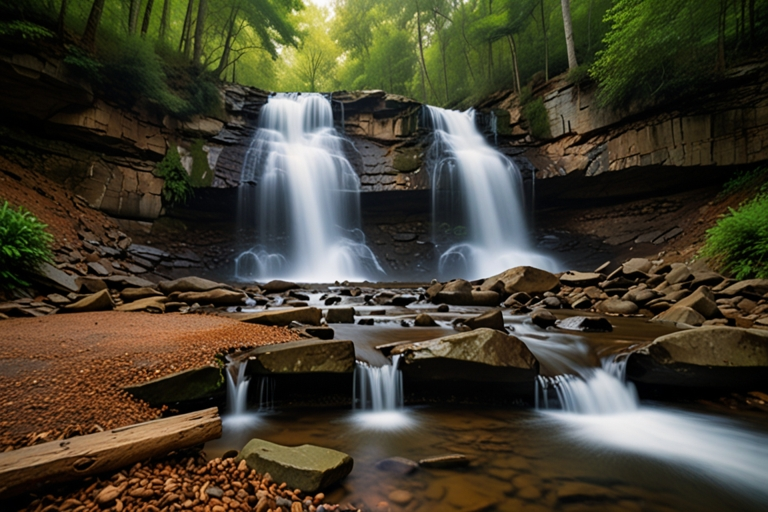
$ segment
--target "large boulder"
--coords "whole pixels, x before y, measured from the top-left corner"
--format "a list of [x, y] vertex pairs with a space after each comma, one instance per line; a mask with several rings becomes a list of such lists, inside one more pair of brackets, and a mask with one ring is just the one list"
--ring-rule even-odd
[[272, 280], [261, 287], [264, 293], [268, 294], [275, 293], [283, 293], [290, 290], [301, 288], [298, 284], [291, 282], [280, 280]]
[[67, 305], [60, 311], [67, 312], [78, 313], [111, 310], [116, 306], [107, 288], [96, 293], [90, 295], [72, 304]]
[[196, 292], [174, 292], [170, 294], [169, 298], [174, 301], [184, 302], [188, 304], [192, 304], [196, 303], [205, 305], [210, 304], [217, 306], [235, 306], [245, 304], [248, 298], [245, 292], [223, 289], [213, 289], [208, 291]]
[[44, 262], [36, 268], [36, 272], [32, 276], [32, 280], [36, 281], [44, 286], [66, 292], [78, 292], [80, 287], [73, 276], [66, 273], [47, 262]]
[[481, 291], [471, 291], [471, 297], [472, 305], [476, 306], [497, 307], [501, 302], [501, 298], [498, 292], [491, 290], [485, 291], [479, 290]]
[[205, 366], [180, 372], [139, 384], [124, 387], [123, 389], [137, 398], [146, 402], [153, 407], [158, 407], [167, 404], [185, 403], [204, 400], [219, 395], [224, 392], [224, 377], [219, 367], [213, 366]]
[[286, 374], [324, 373], [353, 373], [355, 366], [355, 355], [354, 344], [350, 341], [309, 339], [259, 347], [249, 350], [239, 357], [248, 361], [248, 373], [263, 375]]
[[493, 329], [482, 328], [428, 341], [397, 345], [390, 354], [401, 356], [400, 364], [407, 389], [411, 388], [428, 393], [433, 392], [440, 394], [458, 392], [474, 394], [481, 393], [480, 398], [495, 398], [495, 393], [525, 395], [531, 398], [535, 379], [538, 374], [538, 362], [522, 341], [514, 337]]
[[768, 279], [753, 279], [749, 280], [746, 280], [735, 283], [729, 286], [720, 292], [723, 295], [733, 296], [742, 295], [754, 295], [763, 296], [768, 294]]
[[290, 489], [299, 489], [306, 493], [313, 493], [328, 487], [344, 478], [351, 472], [353, 465], [353, 459], [347, 454], [334, 450], [313, 445], [303, 445], [295, 447], [289, 447], [258, 439], [251, 439], [241, 452], [237, 460], [245, 460], [248, 467], [262, 474], [269, 473], [276, 482], [285, 482]]
[[601, 312], [613, 314], [629, 315], [637, 313], [639, 309], [637, 305], [633, 302], [614, 298], [610, 298], [597, 305], [596, 309]]
[[314, 307], [302, 307], [282, 310], [266, 311], [239, 316], [238, 319], [244, 322], [266, 325], [277, 326], [287, 326], [292, 322], [296, 322], [307, 325], [319, 325], [322, 317], [322, 311]]
[[481, 290], [492, 290], [500, 280], [504, 285], [504, 290], [508, 295], [517, 292], [524, 292], [530, 294], [540, 294], [555, 288], [559, 283], [558, 277], [549, 272], [528, 266], [522, 266], [509, 269], [485, 280], [481, 286]]
[[651, 322], [658, 323], [681, 324], [693, 326], [701, 326], [706, 319], [705, 317], [695, 310], [689, 307], [679, 305], [675, 305], [651, 319]]
[[719, 326], [706, 326], [677, 332], [663, 336], [630, 355], [627, 367], [627, 378], [641, 385], [703, 388], [748, 389], [768, 382], [768, 332], [757, 329], [747, 329]]
[[189, 292], [203, 292], [220, 288], [225, 289], [232, 289], [227, 285], [194, 276], [190, 276], [170, 281], [161, 281], [158, 285], [159, 290], [165, 294], [169, 295], [174, 292], [186, 293]]

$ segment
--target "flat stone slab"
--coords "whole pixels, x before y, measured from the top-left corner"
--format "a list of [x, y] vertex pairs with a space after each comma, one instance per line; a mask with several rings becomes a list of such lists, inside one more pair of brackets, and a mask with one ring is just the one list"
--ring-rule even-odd
[[309, 339], [259, 347], [249, 350], [238, 358], [247, 359], [248, 373], [264, 375], [287, 374], [323, 373], [353, 373], [355, 366], [355, 352], [353, 342], [341, 340], [327, 340]]
[[319, 326], [322, 316], [322, 310], [312, 307], [301, 307], [291, 309], [271, 311], [266, 311], [242, 315], [237, 317], [240, 321], [264, 325], [277, 326], [286, 326], [293, 322], [297, 322], [302, 324]]
[[259, 439], [251, 439], [241, 452], [237, 460], [245, 460], [248, 467], [262, 474], [269, 473], [275, 481], [286, 483], [290, 489], [299, 489], [306, 493], [314, 493], [339, 481], [348, 475], [353, 467], [353, 459], [347, 454], [334, 450], [313, 445], [303, 445], [295, 447], [283, 446]]
[[221, 369], [215, 366], [205, 366], [179, 372], [143, 383], [124, 387], [125, 391], [155, 407], [168, 404], [198, 400], [210, 397], [223, 391], [224, 379]]

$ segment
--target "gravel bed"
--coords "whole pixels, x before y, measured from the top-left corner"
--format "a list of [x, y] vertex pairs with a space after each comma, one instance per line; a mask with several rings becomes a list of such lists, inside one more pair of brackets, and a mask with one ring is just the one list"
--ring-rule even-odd
[[51, 315], [46, 317], [10, 319], [0, 322], [0, 451], [101, 431], [159, 418], [163, 411], [134, 398], [120, 388], [126, 385], [138, 383], [211, 363], [217, 353], [224, 353], [233, 348], [262, 346], [297, 339], [296, 335], [287, 329], [248, 324], [212, 315], [128, 313], [114, 312]]

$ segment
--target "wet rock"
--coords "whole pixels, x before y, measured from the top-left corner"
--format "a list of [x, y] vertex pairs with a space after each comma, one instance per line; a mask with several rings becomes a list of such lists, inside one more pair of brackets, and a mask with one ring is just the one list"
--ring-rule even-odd
[[402, 294], [396, 296], [392, 298], [391, 305], [404, 307], [418, 300], [418, 297], [411, 295], [406, 295]]
[[184, 293], [193, 292], [203, 292], [218, 289], [231, 289], [230, 286], [194, 276], [177, 279], [172, 281], [162, 281], [157, 285], [160, 291], [166, 295], [169, 295], [174, 292]]
[[560, 309], [562, 305], [561, 300], [557, 297], [547, 297], [533, 307], [537, 306], [552, 309]]
[[440, 282], [435, 282], [426, 290], [425, 294], [428, 300], [433, 300], [436, 295], [443, 290], [443, 286]]
[[604, 275], [597, 273], [592, 273], [573, 271], [568, 271], [560, 276], [560, 281], [563, 285], [575, 287], [582, 287], [596, 285], [604, 279]]
[[768, 382], [768, 334], [765, 330], [717, 326], [705, 326], [673, 333], [659, 338], [629, 356], [627, 371], [628, 378], [637, 383], [652, 385], [701, 388], [748, 389]]
[[718, 312], [718, 310], [714, 295], [708, 287], [702, 286], [686, 298], [681, 300], [677, 304], [677, 306], [688, 307], [696, 311], [708, 319], [714, 317]]
[[322, 340], [329, 340], [333, 339], [335, 333], [333, 329], [329, 327], [321, 326], [308, 326], [303, 328], [304, 332], [305, 332], [309, 335]]
[[322, 310], [312, 307], [306, 308], [296, 308], [285, 310], [269, 311], [247, 314], [237, 318], [243, 322], [254, 323], [263, 325], [286, 326], [293, 322], [298, 322], [307, 325], [319, 326], [322, 316]]
[[472, 292], [452, 291], [440, 291], [432, 300], [432, 302], [437, 304], [460, 305], [473, 305], [473, 299]]
[[373, 318], [360, 318], [358, 321], [358, 325], [371, 326], [375, 324], [375, 322]]
[[469, 319], [463, 323], [471, 329], [488, 328], [497, 330], [506, 333], [503, 316], [501, 310], [493, 310]]
[[536, 308], [528, 314], [534, 324], [541, 328], [545, 329], [556, 324], [557, 318], [551, 312], [544, 308]]
[[612, 332], [613, 328], [612, 324], [606, 318], [600, 317], [574, 316], [557, 321], [557, 325], [560, 329], [585, 332]]
[[140, 288], [126, 288], [120, 293], [120, 297], [126, 302], [130, 302], [151, 297], [163, 297], [164, 295], [156, 289], [149, 287], [142, 287]]
[[651, 322], [657, 323], [682, 324], [694, 326], [700, 326], [705, 322], [706, 318], [693, 309], [689, 307], [679, 305], [675, 305], [651, 319]]
[[341, 480], [351, 472], [353, 465], [353, 459], [348, 455], [338, 451], [311, 445], [303, 445], [295, 447], [288, 447], [253, 438], [243, 449], [238, 459], [245, 460], [249, 468], [253, 469], [262, 474], [269, 473], [276, 481], [285, 482], [291, 490], [297, 488], [309, 494], [325, 488]]
[[326, 320], [329, 324], [334, 323], [354, 323], [355, 312], [354, 308], [332, 308], [327, 310], [326, 316]]
[[324, 305], [329, 306], [342, 302], [342, 298], [338, 296], [330, 296], [332, 297], [327, 297], [324, 301]]
[[436, 321], [429, 315], [425, 313], [421, 313], [415, 318], [414, 325], [417, 327], [434, 327], [438, 325]]
[[635, 314], [639, 309], [635, 303], [614, 298], [611, 298], [600, 303], [596, 308], [599, 311], [607, 313], [627, 315]]
[[472, 305], [476, 306], [495, 307], [499, 306], [501, 299], [499, 294], [495, 291], [474, 291], [474, 289], [471, 293], [471, 301]]
[[164, 296], [158, 297], [149, 297], [141, 299], [125, 304], [116, 307], [116, 310], [129, 312], [140, 311], [147, 311], [153, 313], [164, 313], [166, 310], [166, 302], [170, 300]]
[[445, 284], [442, 289], [443, 292], [450, 292], [471, 293], [472, 289], [472, 285], [468, 281], [461, 279], [456, 279]]
[[449, 306], [446, 304], [441, 304], [437, 307], [437, 311], [442, 313], [449, 312], [450, 310]]
[[461, 467], [465, 467], [469, 465], [470, 461], [466, 456], [459, 454], [449, 454], [447, 455], [443, 455], [425, 458], [419, 461], [419, 465], [426, 468], [447, 469]]
[[518, 292], [524, 292], [530, 294], [540, 294], [553, 289], [559, 284], [559, 279], [553, 274], [546, 271], [527, 266], [522, 266], [509, 269], [495, 276], [488, 278], [481, 286], [481, 290], [488, 290], [495, 286], [497, 281], [503, 282], [505, 292], [511, 294]]
[[692, 279], [692, 275], [690, 271], [686, 265], [681, 264], [672, 269], [665, 277], [666, 282], [672, 285], [688, 281]]
[[247, 360], [249, 373], [263, 375], [307, 373], [352, 373], [355, 367], [355, 357], [354, 344], [350, 341], [330, 340], [326, 341], [316, 340], [299, 340], [280, 344], [259, 347], [246, 351], [237, 358], [241, 360]]
[[381, 460], [376, 463], [375, 467], [380, 470], [402, 475], [406, 475], [412, 473], [418, 469], [418, 465], [416, 462], [406, 458], [400, 457], [393, 457]]
[[104, 290], [88, 296], [72, 304], [66, 306], [60, 311], [76, 313], [111, 310], [116, 306], [108, 290], [104, 288]]
[[414, 498], [413, 494], [405, 490], [398, 490], [391, 491], [388, 495], [388, 500], [397, 505], [403, 507], [409, 504]]
[[590, 309], [592, 306], [592, 301], [588, 297], [584, 296], [578, 299], [571, 303], [571, 307], [574, 309], [578, 309], [583, 310]]
[[220, 368], [213, 366], [204, 366], [180, 372], [139, 384], [124, 387], [123, 389], [138, 399], [142, 400], [154, 407], [170, 404], [199, 401], [221, 395], [224, 391], [224, 379]]
[[532, 392], [535, 377], [538, 373], [538, 362], [522, 341], [493, 329], [481, 328], [467, 332], [422, 342], [402, 344], [393, 348], [391, 355], [401, 355], [400, 363], [406, 386], [412, 385], [421, 391], [443, 394], [447, 392], [473, 393], [478, 392], [477, 384], [482, 383], [484, 389], [488, 383], [495, 383], [497, 393], [505, 394], [527, 395]]
[[292, 297], [300, 301], [309, 301], [310, 297], [307, 295], [303, 293], [298, 292], [294, 290], [290, 290], [288, 294]]
[[211, 304], [215, 306], [235, 306], [245, 304], [248, 298], [246, 292], [223, 289], [214, 289], [209, 291], [197, 292], [174, 292], [169, 295], [169, 300], [185, 302], [190, 305], [196, 303], [203, 305]]

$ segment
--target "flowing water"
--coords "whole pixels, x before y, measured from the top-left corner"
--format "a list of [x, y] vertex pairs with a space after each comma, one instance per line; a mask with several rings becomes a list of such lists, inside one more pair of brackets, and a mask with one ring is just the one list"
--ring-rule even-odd
[[428, 110], [434, 131], [434, 140], [429, 152], [431, 167], [434, 238], [439, 246], [445, 233], [464, 238], [464, 242], [441, 248], [442, 252], [439, 263], [440, 276], [449, 277], [461, 276], [471, 280], [490, 276], [512, 267], [526, 265], [553, 270], [556, 265], [553, 260], [534, 251], [531, 246], [524, 208], [524, 199], [521, 175], [512, 162], [489, 145], [475, 125], [473, 110], [459, 112], [429, 106]]
[[281, 278], [302, 282], [332, 282], [336, 280], [360, 280], [384, 277], [384, 272], [370, 249], [366, 246], [360, 219], [360, 180], [344, 154], [345, 140], [335, 131], [331, 103], [321, 94], [279, 94], [271, 97], [261, 112], [260, 123], [244, 161], [239, 190], [239, 220], [242, 231], [255, 239], [253, 247], [239, 255], [236, 260], [236, 278], [247, 281]]

